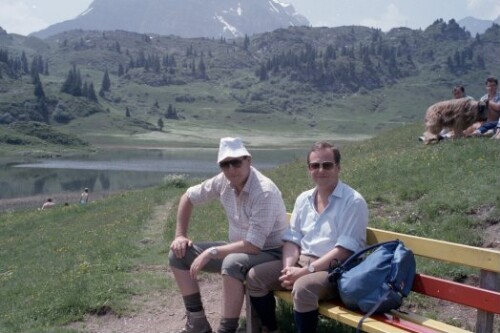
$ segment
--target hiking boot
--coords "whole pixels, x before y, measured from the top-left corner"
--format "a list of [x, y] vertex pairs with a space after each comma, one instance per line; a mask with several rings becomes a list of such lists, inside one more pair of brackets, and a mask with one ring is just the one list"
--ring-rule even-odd
[[192, 312], [186, 311], [186, 318], [187, 318], [185, 326], [182, 330], [175, 332], [178, 333], [212, 333], [212, 329], [205, 315], [205, 313], [203, 310], [198, 312]]

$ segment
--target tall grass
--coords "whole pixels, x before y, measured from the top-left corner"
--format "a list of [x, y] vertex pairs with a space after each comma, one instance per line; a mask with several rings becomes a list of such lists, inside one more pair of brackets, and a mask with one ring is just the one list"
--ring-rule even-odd
[[[140, 264], [165, 264], [167, 247], [172, 239], [175, 225], [175, 204], [159, 236], [161, 240], [150, 246], [141, 246], [140, 241], [144, 236], [144, 230], [155, 206], [168, 200], [176, 204], [184, 184], [176, 184], [175, 188], [164, 187], [123, 194], [86, 206], [73, 206], [44, 211], [4, 213], [0, 216], [0, 332], [27, 332], [56, 331], [62, 324], [82, 318], [83, 314], [110, 311], [118, 313], [130, 311], [128, 301], [133, 293], [145, 293], [153, 288], [172, 288], [169, 279], [133, 274], [133, 268]], [[431, 146], [426, 146], [416, 140], [423, 130], [420, 125], [412, 125], [385, 132], [370, 141], [342, 145], [341, 179], [356, 189], [366, 198], [370, 209], [370, 225], [377, 227], [421, 236], [479, 246], [483, 245], [484, 231], [490, 224], [500, 223], [500, 145], [498, 141], [481, 138], [447, 141]], [[227, 238], [227, 225], [224, 213], [218, 203], [198, 207], [194, 212], [188, 235], [194, 240], [223, 240]], [[281, 189], [288, 211], [292, 209], [297, 194], [313, 186], [305, 169], [305, 157], [293, 163], [280, 166], [267, 173]], [[427, 262], [419, 262], [419, 270], [447, 277], [458, 278], [474, 273], [458, 267]], [[327, 332], [332, 324], [328, 322], [322, 323], [321, 330]], [[280, 315], [290, 324], [286, 312], [280, 309]]]

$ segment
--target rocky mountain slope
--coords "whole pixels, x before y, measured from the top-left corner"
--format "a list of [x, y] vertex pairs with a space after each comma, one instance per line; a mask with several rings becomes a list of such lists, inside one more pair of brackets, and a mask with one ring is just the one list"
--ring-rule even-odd
[[55, 24], [32, 35], [42, 38], [48, 37], [64, 31], [76, 29], [93, 30], [123, 30], [142, 33], [153, 33], [163, 35], [174, 35], [184, 37], [235, 38], [292, 26], [308, 25], [309, 23], [306, 18], [296, 13], [292, 5], [285, 4], [277, 0], [254, 0], [250, 1], [230, 0], [94, 0], [87, 10], [74, 19]]

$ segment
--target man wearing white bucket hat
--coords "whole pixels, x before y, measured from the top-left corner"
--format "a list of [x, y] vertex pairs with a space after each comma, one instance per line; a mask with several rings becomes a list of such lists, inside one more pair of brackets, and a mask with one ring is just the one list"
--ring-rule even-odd
[[[190, 188], [182, 195], [179, 204], [175, 237], [170, 246], [169, 263], [183, 298], [187, 316], [186, 326], [179, 332], [186, 333], [211, 333], [212, 329], [204, 313], [197, 276], [200, 271], [221, 273], [223, 278], [222, 311], [218, 333], [233, 333], [237, 331], [240, 314], [244, 298], [244, 282], [249, 269], [256, 265], [281, 258], [282, 238], [286, 225], [286, 210], [279, 190], [275, 184], [251, 165], [251, 156], [240, 138], [224, 137], [220, 141], [217, 163], [222, 171], [218, 175]], [[229, 242], [216, 242], [194, 243], [186, 236], [193, 207], [216, 199], [220, 201], [226, 213], [229, 226]]]

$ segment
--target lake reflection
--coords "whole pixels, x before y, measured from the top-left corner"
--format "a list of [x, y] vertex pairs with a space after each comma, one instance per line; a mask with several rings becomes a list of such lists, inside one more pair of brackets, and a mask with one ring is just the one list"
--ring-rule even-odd
[[[190, 148], [184, 149], [150, 150], [107, 150], [92, 154], [52, 159], [41, 159], [31, 163], [20, 164], [14, 163], [0, 165], [0, 172], [2, 176], [0, 182], [0, 199], [23, 197], [44, 194], [79, 191], [86, 187], [92, 192], [102, 191], [106, 192], [144, 188], [161, 184], [166, 176], [174, 174], [183, 174], [190, 178], [203, 178], [216, 174], [219, 170], [216, 164], [217, 149], [208, 149]], [[290, 162], [298, 158], [304, 158], [307, 149], [276, 149], [270, 150], [252, 149], [253, 165], [262, 170], [268, 169], [280, 164]]]

